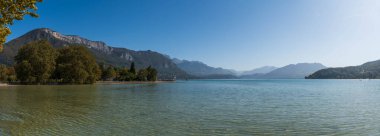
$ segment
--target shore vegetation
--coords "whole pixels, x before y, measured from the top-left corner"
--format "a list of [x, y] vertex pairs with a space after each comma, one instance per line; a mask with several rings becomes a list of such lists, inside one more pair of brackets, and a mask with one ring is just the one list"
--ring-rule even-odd
[[134, 62], [132, 62], [129, 68], [125, 67], [115, 67], [111, 65], [107, 66], [103, 65], [97, 63], [95, 58], [85, 46], [77, 45], [71, 45], [61, 48], [56, 49], [47, 41], [35, 41], [27, 44], [20, 48], [15, 58], [15, 65], [13, 66], [0, 65], [0, 82], [18, 84], [92, 84], [98, 81], [157, 81], [157, 70], [151, 67], [136, 69]]

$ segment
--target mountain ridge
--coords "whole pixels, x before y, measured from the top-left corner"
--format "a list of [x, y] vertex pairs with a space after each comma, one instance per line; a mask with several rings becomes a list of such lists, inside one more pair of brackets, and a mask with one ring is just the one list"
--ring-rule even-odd
[[242, 76], [242, 78], [270, 79], [302, 79], [311, 74], [321, 69], [323, 69], [327, 67], [319, 63], [298, 63], [296, 64], [290, 64], [280, 68], [278, 68], [268, 73], [264, 74], [259, 74], [261, 73], [255, 74]]
[[135, 62], [137, 68], [143, 68], [151, 66], [157, 69], [159, 73], [159, 78], [173, 78], [175, 75], [178, 78], [186, 78], [191, 77], [187, 73], [177, 67], [168, 56], [160, 53], [148, 50], [149, 51], [136, 51], [125, 48], [118, 47], [114, 47], [110, 46], [103, 42], [99, 41], [94, 41], [78, 36], [68, 35], [64, 35], [51, 29], [47, 28], [40, 28], [27, 32], [27, 33], [8, 42], [4, 46], [4, 51], [0, 55], [0, 63], [8, 65], [14, 65], [14, 57], [17, 53], [18, 49], [22, 46], [30, 42], [40, 40], [46, 40], [52, 44], [54, 48], [61, 48], [67, 46], [73, 46], [78, 45], [87, 47], [92, 53], [95, 57], [98, 63], [104, 63], [105, 65], [122, 66], [130, 66], [131, 62]]
[[242, 71], [239, 75], [245, 75], [260, 74], [265, 74], [270, 72], [276, 69], [278, 69], [278, 67], [272, 66], [265, 66], [257, 68], [250, 70], [246, 71]]
[[227, 77], [230, 77], [236, 75], [236, 74], [233, 70], [225, 69], [218, 67], [213, 67], [206, 64], [200, 61], [196, 61], [182, 60], [175, 58], [172, 59], [172, 60], [179, 68], [183, 70], [189, 74], [202, 78], [209, 77], [225, 77], [222, 75], [232, 75]]
[[332, 68], [328, 68], [317, 71], [306, 77], [304, 78], [309, 79], [380, 79], [380, 60], [375, 60], [377, 61], [373, 61], [367, 62], [361, 65], [355, 66], [342, 67]]

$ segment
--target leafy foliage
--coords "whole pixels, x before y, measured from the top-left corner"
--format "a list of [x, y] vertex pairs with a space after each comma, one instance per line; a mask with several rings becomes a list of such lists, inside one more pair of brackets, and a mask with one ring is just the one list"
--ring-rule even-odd
[[12, 33], [8, 27], [8, 25], [13, 25], [14, 20], [23, 20], [24, 15], [29, 15], [33, 17], [37, 17], [39, 16], [35, 13], [37, 9], [36, 5], [38, 2], [42, 2], [42, 0], [1, 0], [0, 3], [0, 51], [2, 51], [3, 47], [3, 45], [6, 41], [6, 36], [7, 36]]
[[49, 79], [53, 72], [54, 72], [56, 63], [55, 60], [57, 56], [57, 54], [55, 50], [48, 41], [37, 41], [37, 42], [33, 42], [21, 47], [18, 53], [15, 58], [16, 62], [16, 66], [15, 66], [17, 74], [17, 78], [21, 80], [22, 82], [39, 83], [46, 83]]
[[137, 78], [136, 80], [141, 81], [147, 81], [148, 71], [145, 69], [141, 69], [138, 71]]
[[150, 81], [156, 81], [157, 79], [157, 73], [158, 73], [156, 69], [155, 69], [150, 66], [146, 69], [147, 73], [147, 80]]
[[89, 49], [84, 46], [78, 45], [72, 45], [61, 48], [57, 50], [47, 41], [36, 41], [38, 42], [33, 42], [21, 47], [15, 58], [16, 62], [16, 71], [18, 80], [25, 84], [36, 84], [55, 83], [78, 84], [90, 84], [95, 82], [100, 79], [104, 80], [121, 81], [156, 81], [158, 73], [156, 69], [150, 66], [146, 68], [139, 67], [138, 72], [136, 72], [135, 63], [131, 62], [130, 69], [123, 67], [116, 68], [118, 67], [109, 66], [105, 68], [104, 64], [98, 65], [94, 57], [91, 53]]
[[128, 70], [127, 68], [123, 68], [116, 70], [118, 71], [117, 75], [118, 75], [116, 79], [114, 80], [121, 81], [131, 81], [135, 80], [136, 75]]
[[16, 76], [15, 71], [13, 67], [8, 67], [5, 65], [0, 65], [0, 82], [12, 82], [16, 81]]
[[102, 80], [114, 80], [112, 79], [116, 78], [117, 74], [115, 68], [111, 66], [108, 67], [108, 68], [104, 70], [103, 68], [102, 75]]
[[129, 72], [133, 74], [136, 74], [135, 63], [133, 62], [132, 61]]
[[[54, 49], [50, 43], [46, 41], [36, 41], [38, 42], [33, 42], [21, 47], [18, 53], [15, 58], [16, 62], [16, 66], [15, 67], [17, 75], [18, 80], [25, 84], [44, 84], [49, 82], [62, 83], [89, 84], [93, 83], [100, 78], [101, 72], [98, 65], [95, 60], [91, 53], [85, 47], [81, 46], [75, 46], [75, 45], [62, 48], [58, 50]], [[16, 80], [12, 78], [8, 80]]]
[[[110, 65], [107, 69], [103, 69], [102, 73], [103, 77], [102, 79], [105, 80], [111, 80], [111, 76], [112, 77], [114, 81], [156, 81], [157, 79], [157, 70], [153, 68], [150, 66], [147, 68], [139, 69], [137, 73], [133, 71], [134, 67], [134, 63], [131, 63], [130, 69], [126, 68], [114, 68], [111, 66]], [[116, 77], [114, 78], [113, 72], [115, 72]]]
[[84, 47], [82, 46], [69, 46], [59, 50], [59, 55], [57, 59], [57, 69], [55, 74], [56, 78], [60, 81], [64, 83], [90, 84], [94, 83], [94, 82], [100, 78], [101, 74], [99, 67], [91, 53]]

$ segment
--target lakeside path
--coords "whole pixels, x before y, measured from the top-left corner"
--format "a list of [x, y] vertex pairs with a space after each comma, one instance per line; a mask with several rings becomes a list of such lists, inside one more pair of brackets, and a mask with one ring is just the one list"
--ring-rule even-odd
[[9, 86], [9, 84], [4, 83], [0, 83], [0, 87]]

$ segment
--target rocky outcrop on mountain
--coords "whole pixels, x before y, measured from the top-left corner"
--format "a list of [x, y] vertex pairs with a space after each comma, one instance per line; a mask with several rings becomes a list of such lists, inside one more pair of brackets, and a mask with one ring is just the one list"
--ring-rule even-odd
[[[98, 41], [92, 41], [78, 36], [72, 35], [64, 35], [47, 28], [42, 28], [40, 29], [34, 30], [34, 32], [32, 30], [32, 33], [39, 32], [40, 31], [41, 33], [45, 33], [48, 38], [55, 38], [58, 40], [60, 40], [68, 43], [69, 44], [74, 44], [85, 45], [89, 47], [90, 48], [96, 49], [105, 53], [110, 54], [112, 53], [113, 48], [109, 46], [107, 46], [104, 42]], [[44, 38], [42, 34], [40, 38]]]

